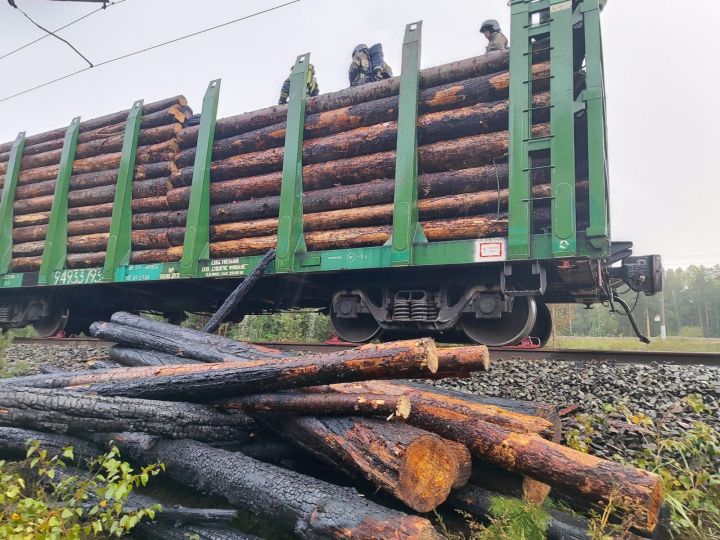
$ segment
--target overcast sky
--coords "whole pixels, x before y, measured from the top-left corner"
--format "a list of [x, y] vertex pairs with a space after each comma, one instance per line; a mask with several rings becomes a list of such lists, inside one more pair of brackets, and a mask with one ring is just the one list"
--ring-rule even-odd
[[[608, 103], [613, 238], [634, 241], [637, 254], [661, 253], [667, 267], [690, 264], [720, 264], [720, 60], [717, 24], [720, 19], [720, 0], [611, 0], [603, 14]], [[264, 107], [276, 102], [280, 87], [297, 54], [310, 51], [322, 93], [346, 87], [351, 49], [359, 42], [384, 44], [386, 59], [398, 73], [404, 24], [423, 19], [422, 65], [426, 67], [483, 53], [485, 44], [477, 29], [484, 18], [497, 18], [506, 30], [510, 26], [507, 0], [302, 0], [296, 4], [212, 32], [95, 69], [0, 104], [0, 141], [12, 140], [19, 130], [36, 133], [68, 124], [75, 115], [90, 118], [129, 107], [135, 99], [144, 98], [147, 102], [183, 93], [198, 113], [208, 80], [222, 78], [219, 117]], [[93, 61], [98, 62], [277, 5], [286, 0], [129, 0], [94, 15], [59, 33]], [[0, 99], [82, 68], [85, 62], [57, 39], [48, 38], [0, 61]], [[54, 29], [96, 8], [94, 3], [15, 0], [42, 25]], [[44, 34], [18, 12], [0, 0], [0, 56]]]

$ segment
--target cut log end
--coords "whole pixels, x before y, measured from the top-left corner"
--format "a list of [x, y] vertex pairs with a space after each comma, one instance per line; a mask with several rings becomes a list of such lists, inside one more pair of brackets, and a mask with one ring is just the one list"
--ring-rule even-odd
[[434, 374], [438, 372], [439, 366], [439, 361], [437, 348], [433, 339], [423, 339], [423, 346], [426, 352], [426, 364], [430, 372]]
[[414, 441], [407, 448], [405, 458], [399, 470], [399, 488], [407, 505], [419, 512], [429, 512], [444, 502], [455, 484], [460, 473], [460, 469], [456, 453], [449, 446], [446, 441], [434, 435], [429, 434]]
[[406, 419], [410, 416], [411, 410], [411, 402], [408, 397], [403, 395], [398, 398], [396, 407], [395, 416], [402, 419]]
[[418, 516], [406, 516], [393, 520], [392, 524], [382, 520], [378, 520], [371, 516], [368, 516], [357, 526], [350, 530], [343, 530], [339, 536], [345, 538], [371, 538], [381, 540], [394, 540], [400, 538], [411, 540], [440, 540], [446, 537], [439, 534], [427, 519], [422, 518]]

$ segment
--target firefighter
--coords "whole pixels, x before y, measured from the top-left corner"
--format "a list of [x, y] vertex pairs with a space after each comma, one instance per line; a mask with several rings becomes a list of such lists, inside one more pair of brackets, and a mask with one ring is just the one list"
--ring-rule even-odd
[[[311, 62], [308, 66], [307, 77], [307, 96], [311, 97], [319, 95], [319, 87], [315, 75], [314, 65]], [[290, 91], [290, 76], [283, 83], [278, 104], [282, 105], [288, 102]]]
[[493, 51], [506, 50], [508, 49], [508, 39], [501, 31], [500, 25], [498, 21], [492, 19], [484, 21], [479, 31], [488, 39], [488, 44], [486, 48], [486, 54]]
[[369, 48], [364, 44], [360, 44], [352, 51], [352, 60], [349, 70], [349, 81], [351, 86], [359, 86], [371, 82], [389, 78], [393, 76], [391, 67], [385, 62], [383, 50], [381, 44], [376, 44]]

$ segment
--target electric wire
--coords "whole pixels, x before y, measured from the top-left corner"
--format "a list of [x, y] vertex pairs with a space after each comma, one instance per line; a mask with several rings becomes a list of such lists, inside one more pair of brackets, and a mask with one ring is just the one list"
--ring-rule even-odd
[[[98, 8], [54, 30], [55, 33], [67, 28], [77, 23], [106, 8], [126, 2], [128, 0], [117, 0], [113, 2], [109, 2], [106, 6]], [[51, 34], [45, 34], [15, 49], [1, 55], [0, 56], [0, 60], [4, 59], [46, 38]]]
[[57, 35], [53, 32], [49, 30], [42, 26], [34, 20], [24, 11], [20, 8], [14, 5], [15, 10], [16, 9], [27, 19], [35, 26], [41, 30], [61, 41], [67, 45], [78, 55], [89, 64], [90, 67], [94, 67], [93, 66], [92, 62], [67, 40]]
[[69, 78], [92, 69], [106, 65], [137, 55], [196, 36], [239, 22], [264, 14], [301, 2], [301, 0], [292, 0], [287, 2], [216, 25], [188, 34], [116, 57], [83, 68], [46, 82], [8, 96], [1, 98], [0, 103], [2, 103], [12, 99]]

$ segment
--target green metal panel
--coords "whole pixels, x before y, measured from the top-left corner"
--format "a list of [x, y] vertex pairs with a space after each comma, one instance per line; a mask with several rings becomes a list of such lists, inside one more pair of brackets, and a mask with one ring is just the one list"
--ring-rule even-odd
[[212, 162], [212, 150], [214, 142], [216, 120], [220, 87], [220, 78], [210, 82], [203, 101], [196, 151], [187, 220], [183, 246], [183, 252], [180, 264], [180, 273], [185, 276], [192, 276], [196, 274], [200, 261], [209, 259], [210, 198], [210, 166]]
[[68, 194], [80, 125], [80, 117], [75, 117], [67, 130], [62, 149], [55, 189], [38, 280], [39, 284], [52, 284], [54, 272], [63, 270], [65, 265], [67, 252], [67, 228]]
[[7, 166], [0, 204], [0, 274], [6, 274], [10, 269], [12, 257], [13, 235], [13, 208], [17, 183], [21, 166], [22, 157], [25, 143], [25, 132], [22, 132], [17, 135], [16, 139], [11, 148], [10, 154]]
[[297, 256], [307, 251], [303, 234], [302, 181], [302, 155], [305, 115], [305, 109], [308, 67], [310, 62], [310, 53], [298, 56], [290, 76], [290, 99], [288, 108], [280, 201], [275, 269], [278, 272], [290, 272], [298, 270]]
[[514, 0], [511, 5], [511, 28], [512, 44], [510, 56], [510, 118], [509, 165], [510, 171], [508, 213], [508, 255], [510, 259], [527, 259], [531, 257], [531, 229], [532, 203], [531, 197], [529, 145], [531, 118], [530, 114], [532, 87], [531, 81], [532, 73], [532, 62], [529, 55], [530, 47], [530, 39], [528, 35], [528, 28], [530, 24], [530, 4], [525, 0]]
[[129, 264], [132, 246], [132, 183], [134, 174], [135, 162], [143, 108], [143, 99], [134, 103], [127, 120], [124, 136], [115, 194], [109, 235], [103, 271], [103, 281], [113, 281], [118, 266]]
[[589, 202], [589, 226], [586, 231], [588, 240], [594, 247], [602, 250], [604, 254], [609, 254], [610, 246], [610, 227], [608, 181], [604, 73], [599, 0], [585, 0], [580, 8], [583, 14], [586, 55], [586, 89], [582, 96], [586, 106], [588, 137]]
[[551, 152], [552, 174], [551, 178], [552, 200], [551, 212], [552, 228], [552, 252], [555, 257], [573, 256], [577, 254], [575, 180], [574, 78], [573, 59], [573, 2], [569, 0], [551, 0], [550, 10], [551, 72], [551, 129], [552, 133]]
[[428, 242], [419, 221], [417, 206], [418, 196], [417, 118], [419, 92], [419, 76], [421, 49], [422, 21], [406, 25], [403, 46], [399, 101], [393, 223], [391, 243], [392, 249], [392, 266], [413, 264], [413, 245]]

